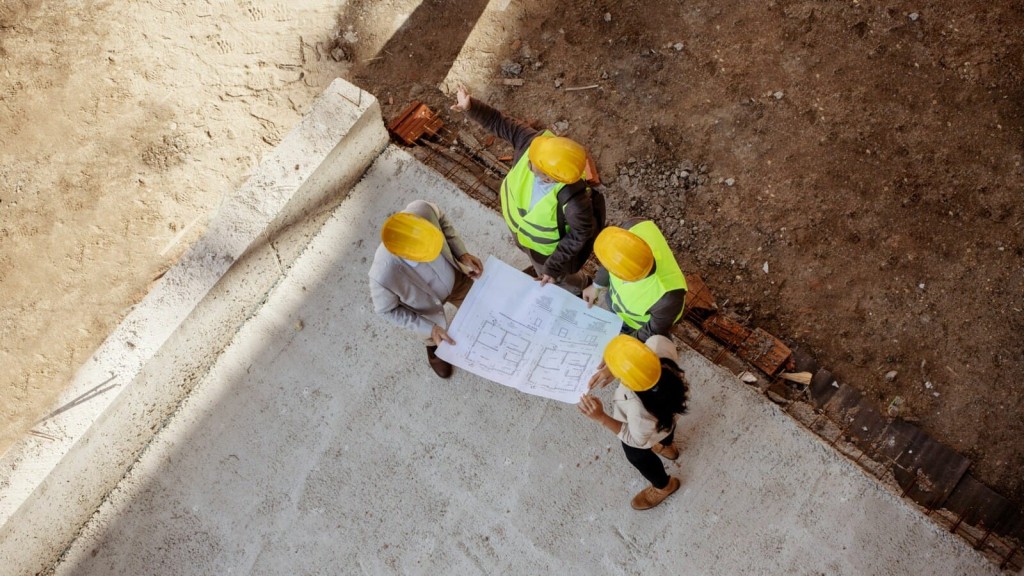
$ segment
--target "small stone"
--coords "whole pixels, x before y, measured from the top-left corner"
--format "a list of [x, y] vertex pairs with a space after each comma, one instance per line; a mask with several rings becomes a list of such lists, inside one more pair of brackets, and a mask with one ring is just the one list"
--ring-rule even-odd
[[554, 85], [556, 89], [561, 87], [563, 84], [563, 79], [557, 77], [554, 81]]
[[895, 370], [892, 370], [887, 372], [884, 376], [885, 381], [890, 383], [894, 381], [899, 373]]
[[606, 12], [603, 16], [605, 22], [609, 22], [612, 20], [612, 16], [610, 13]]
[[926, 389], [931, 389], [933, 388], [933, 384], [929, 381], [925, 381], [924, 385]]
[[901, 410], [904, 400], [902, 396], [896, 396], [889, 404], [887, 408], [887, 412], [889, 416], [893, 417], [898, 416]]
[[915, 12], [913, 12], [908, 15], [909, 20], [916, 22], [919, 18], [920, 17], [919, 13]]
[[509, 61], [505, 61], [501, 66], [502, 73], [509, 76], [519, 76], [522, 71], [522, 66], [521, 64]]
[[677, 42], [671, 46], [676, 51], [682, 51], [685, 45], [681, 42]]
[[556, 133], [563, 134], [568, 131], [569, 127], [569, 123], [565, 120], [561, 120], [554, 123], [553, 128]]
[[782, 91], [776, 91], [773, 93], [773, 97], [777, 100], [781, 100], [784, 96], [784, 92]]
[[924, 284], [923, 282], [918, 284], [918, 288], [922, 290], [925, 289], [925, 282]]
[[748, 371], [745, 371], [738, 376], [744, 382], [749, 384], [756, 383], [758, 379], [755, 375]]
[[766, 261], [765, 261], [762, 267], [763, 272], [766, 274], [770, 273], [769, 272], [769, 263]]
[[726, 186], [732, 187], [735, 183], [735, 179], [733, 178], [727, 178], [729, 179], [725, 179], [724, 184], [725, 182]]
[[532, 66], [534, 70], [539, 70], [543, 65], [544, 64], [540, 61], [538, 60], [533, 62]]

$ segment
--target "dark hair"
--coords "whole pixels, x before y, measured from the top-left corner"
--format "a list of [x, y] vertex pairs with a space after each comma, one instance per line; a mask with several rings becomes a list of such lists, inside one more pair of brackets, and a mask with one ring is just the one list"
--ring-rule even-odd
[[645, 409], [657, 419], [657, 430], [662, 431], [671, 429], [674, 423], [674, 415], [687, 412], [687, 401], [688, 385], [684, 373], [670, 360], [662, 358], [661, 363], [662, 368], [661, 375], [657, 383], [650, 389], [636, 393]]

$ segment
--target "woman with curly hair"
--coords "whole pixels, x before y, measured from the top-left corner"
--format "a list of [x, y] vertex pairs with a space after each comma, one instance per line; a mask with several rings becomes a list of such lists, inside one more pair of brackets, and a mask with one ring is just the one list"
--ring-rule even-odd
[[678, 478], [669, 476], [658, 456], [671, 460], [678, 459], [679, 451], [672, 445], [676, 417], [686, 412], [688, 386], [684, 373], [677, 367], [678, 351], [670, 339], [660, 335], [651, 336], [645, 344], [630, 336], [620, 335], [612, 339], [605, 349], [603, 365], [590, 381], [590, 388], [605, 386], [616, 377], [620, 383], [613, 396], [611, 415], [604, 413], [602, 402], [590, 394], [583, 395], [578, 406], [583, 414], [605, 426], [620, 439], [626, 459], [652, 484], [634, 496], [630, 505], [637, 510], [645, 510], [658, 505], [680, 487]]

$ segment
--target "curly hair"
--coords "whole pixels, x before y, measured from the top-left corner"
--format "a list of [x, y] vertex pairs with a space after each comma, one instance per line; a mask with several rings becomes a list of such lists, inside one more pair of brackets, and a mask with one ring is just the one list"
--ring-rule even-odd
[[656, 385], [645, 391], [636, 393], [646, 410], [656, 418], [658, 431], [670, 430], [673, 426], [675, 415], [685, 413], [687, 409], [688, 384], [684, 373], [672, 360], [661, 358], [662, 369], [660, 377]]

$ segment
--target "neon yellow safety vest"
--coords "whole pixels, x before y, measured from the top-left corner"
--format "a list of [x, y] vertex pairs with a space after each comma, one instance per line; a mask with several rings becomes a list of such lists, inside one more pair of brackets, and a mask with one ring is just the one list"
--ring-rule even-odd
[[[610, 274], [609, 291], [612, 310], [620, 316], [627, 325], [634, 329], [639, 329], [650, 320], [649, 309], [667, 292], [678, 289], [687, 289], [685, 278], [664, 236], [652, 221], [647, 220], [639, 223], [628, 230], [640, 237], [651, 247], [655, 262], [654, 274], [635, 282], [626, 282]], [[674, 320], [678, 321], [682, 314], [681, 310]]]
[[[516, 237], [520, 245], [546, 256], [552, 255], [561, 239], [558, 228], [556, 209], [559, 209], [557, 194], [566, 185], [559, 183], [531, 209], [530, 205], [535, 176], [530, 168], [528, 154], [524, 153], [520, 159], [502, 182], [501, 197], [502, 214], [509, 228]], [[544, 135], [552, 135], [547, 130]]]

